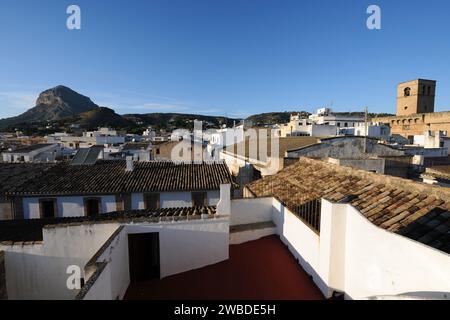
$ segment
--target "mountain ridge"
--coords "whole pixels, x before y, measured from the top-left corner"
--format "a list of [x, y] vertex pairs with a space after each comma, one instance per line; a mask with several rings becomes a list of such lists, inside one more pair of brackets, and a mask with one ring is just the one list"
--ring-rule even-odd
[[[148, 126], [153, 126], [158, 129], [186, 128], [192, 126], [192, 120], [199, 120], [208, 123], [215, 128], [225, 124], [231, 126], [241, 120], [220, 116], [179, 113], [166, 113], [160, 112], [140, 114], [127, 114], [119, 115], [111, 108], [99, 106], [89, 98], [63, 85], [59, 85], [40, 93], [34, 106], [18, 116], [0, 119], [0, 129], [12, 131], [26, 128], [29, 133], [32, 128], [46, 127], [48, 123], [58, 123], [59, 129], [75, 123], [84, 129], [91, 129], [95, 127], [106, 126], [118, 128], [132, 128], [136, 129]], [[304, 118], [311, 114], [305, 111], [285, 111], [283, 112], [270, 112], [251, 115], [244, 120], [251, 120], [254, 126], [264, 126], [289, 122], [290, 113], [298, 113]]]

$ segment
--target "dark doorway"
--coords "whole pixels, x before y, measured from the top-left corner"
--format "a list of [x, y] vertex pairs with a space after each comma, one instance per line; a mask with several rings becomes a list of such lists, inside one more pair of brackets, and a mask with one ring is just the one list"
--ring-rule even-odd
[[160, 263], [159, 240], [159, 233], [145, 233], [141, 234], [128, 234], [129, 260], [129, 269], [131, 282], [137, 282], [151, 280], [160, 278]]
[[100, 205], [101, 207], [100, 199], [96, 198], [87, 198], [83, 201], [85, 201], [85, 215], [88, 216], [96, 216], [100, 214]]
[[193, 192], [192, 195], [192, 203], [194, 207], [205, 206], [207, 205], [207, 193], [205, 192]]
[[56, 217], [56, 201], [53, 199], [47, 199], [45, 200], [40, 200], [41, 218], [52, 218]]

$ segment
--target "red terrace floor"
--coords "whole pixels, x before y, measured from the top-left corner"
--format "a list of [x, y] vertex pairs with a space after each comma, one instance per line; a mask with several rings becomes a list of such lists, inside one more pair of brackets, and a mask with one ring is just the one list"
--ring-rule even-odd
[[295, 259], [277, 236], [270, 236], [254, 241], [248, 242], [243, 244], [230, 246], [230, 259], [220, 263], [168, 277], [160, 280], [131, 284], [124, 299], [149, 299], [186, 300], [199, 299], [203, 300], [212, 299], [253, 299], [258, 300], [271, 299], [278, 300], [289, 299], [296, 300], [305, 299], [312, 300], [323, 299], [323, 295], [308, 276], [298, 264]]

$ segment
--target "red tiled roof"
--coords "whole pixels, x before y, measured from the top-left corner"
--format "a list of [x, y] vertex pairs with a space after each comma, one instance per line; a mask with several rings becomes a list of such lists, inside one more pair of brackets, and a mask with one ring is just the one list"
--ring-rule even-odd
[[285, 203], [287, 207], [294, 209], [301, 205], [317, 199], [324, 198], [334, 202], [345, 201], [357, 208], [367, 219], [376, 225], [389, 231], [398, 233], [446, 252], [450, 254], [450, 189], [427, 185], [400, 178], [386, 176], [331, 164], [316, 160], [301, 158], [299, 162], [286, 168], [275, 175], [265, 177], [250, 184], [248, 188], [258, 197], [269, 196], [275, 196]]

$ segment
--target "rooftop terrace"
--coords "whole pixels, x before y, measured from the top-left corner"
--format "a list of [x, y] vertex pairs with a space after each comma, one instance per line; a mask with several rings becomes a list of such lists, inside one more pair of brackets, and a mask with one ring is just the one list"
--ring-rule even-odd
[[303, 271], [289, 251], [276, 236], [269, 236], [258, 240], [230, 246], [230, 256], [229, 260], [198, 269], [186, 272], [158, 280], [130, 284], [124, 299], [132, 300], [139, 299], [183, 299], [192, 300], [196, 299], [211, 300], [218, 299], [249, 300], [269, 299], [286, 300], [318, 300], [324, 298], [319, 290], [307, 274]]

